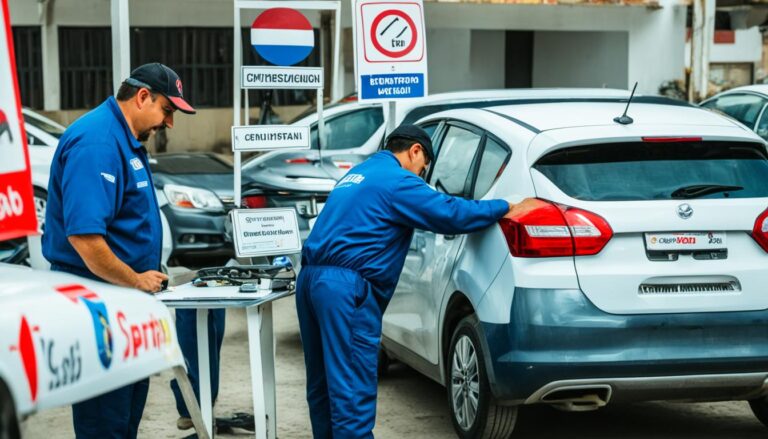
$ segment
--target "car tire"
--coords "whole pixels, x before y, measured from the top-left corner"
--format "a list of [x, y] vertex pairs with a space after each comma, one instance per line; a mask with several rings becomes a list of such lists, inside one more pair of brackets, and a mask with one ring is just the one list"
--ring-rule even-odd
[[14, 406], [14, 402], [10, 392], [4, 382], [0, 381], [0, 439], [18, 439], [21, 437], [18, 419]]
[[44, 231], [45, 218], [45, 214], [47, 206], [47, 192], [44, 190], [34, 186], [33, 194], [33, 198], [35, 209], [36, 215], [38, 219], [38, 225], [41, 232]]
[[506, 439], [512, 434], [517, 418], [517, 407], [498, 405], [491, 393], [478, 329], [479, 321], [474, 314], [461, 320], [454, 331], [450, 344], [446, 364], [446, 384], [448, 403], [454, 428], [459, 437], [465, 439]]
[[759, 420], [768, 428], [768, 397], [762, 397], [762, 398], [750, 400], [749, 404], [752, 411], [757, 418]]

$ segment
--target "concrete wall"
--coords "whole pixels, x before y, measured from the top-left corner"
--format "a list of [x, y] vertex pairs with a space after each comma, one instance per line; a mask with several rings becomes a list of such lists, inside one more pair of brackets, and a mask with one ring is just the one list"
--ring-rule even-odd
[[627, 32], [536, 32], [534, 36], [533, 87], [589, 87], [628, 88], [628, 61], [629, 37]]
[[735, 42], [732, 44], [717, 44], [713, 42], [711, 46], [710, 61], [714, 63], [736, 63], [741, 62], [758, 63], [762, 60], [763, 40], [759, 27], [754, 27], [747, 29], [735, 31]]
[[[529, 5], [446, 3], [427, 3], [425, 7], [427, 28], [451, 29], [494, 30], [508, 29], [542, 31], [591, 32], [624, 32], [628, 34], [627, 85], [639, 81], [638, 92], [649, 94], [657, 93], [659, 85], [665, 81], [684, 78], [684, 51], [686, 7], [675, 0], [661, 0], [659, 9], [635, 6], [571, 6], [563, 5], [551, 6]], [[431, 58], [433, 48], [429, 45], [428, 52]], [[568, 71], [563, 71], [564, 78]]]

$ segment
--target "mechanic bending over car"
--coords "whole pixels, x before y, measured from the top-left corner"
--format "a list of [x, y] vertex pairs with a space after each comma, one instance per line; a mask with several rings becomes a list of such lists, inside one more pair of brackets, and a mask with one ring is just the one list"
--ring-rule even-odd
[[[162, 64], [153, 63], [137, 67], [122, 84], [116, 95], [74, 122], [62, 135], [51, 166], [45, 233], [43, 237], [43, 254], [51, 263], [51, 269], [142, 290], [150, 293], [159, 291], [167, 276], [160, 272], [162, 230], [159, 209], [145, 148], [141, 144], [160, 128], [173, 126], [175, 109], [192, 115], [196, 112], [183, 98], [181, 81], [176, 73]], [[79, 438], [135, 438], [148, 394], [149, 378], [72, 406], [75, 435]]]
[[302, 269], [297, 280], [296, 302], [307, 372], [307, 395], [314, 438], [320, 439], [372, 438], [375, 421], [377, 385], [377, 358], [382, 328], [382, 316], [391, 298], [404, 264], [414, 228], [450, 235], [473, 232], [490, 226], [506, 215], [516, 215], [536, 206], [527, 199], [516, 205], [503, 200], [474, 201], [442, 194], [429, 187], [421, 177], [435, 158], [430, 138], [420, 127], [406, 124], [393, 131], [386, 140], [385, 149], [351, 170], [336, 184], [302, 249]]

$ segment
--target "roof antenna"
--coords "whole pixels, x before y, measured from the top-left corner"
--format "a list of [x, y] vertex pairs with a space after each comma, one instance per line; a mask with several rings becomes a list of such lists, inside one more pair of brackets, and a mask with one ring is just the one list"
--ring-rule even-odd
[[631, 93], [624, 111], [623, 115], [614, 118], [613, 121], [620, 124], [624, 125], [628, 125], [633, 123], [635, 121], [631, 118], [627, 114], [628, 109], [634, 95], [638, 82], [636, 82]]

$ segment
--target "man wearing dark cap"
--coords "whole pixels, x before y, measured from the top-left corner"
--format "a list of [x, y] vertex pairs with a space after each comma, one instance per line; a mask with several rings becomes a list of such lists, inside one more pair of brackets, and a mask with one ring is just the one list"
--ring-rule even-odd
[[[43, 238], [43, 254], [51, 263], [51, 269], [141, 290], [149, 293], [158, 292], [167, 276], [160, 272], [162, 231], [160, 215], [146, 150], [141, 143], [162, 127], [172, 128], [176, 109], [193, 115], [195, 111], [183, 98], [182, 82], [174, 71], [158, 62], [137, 67], [123, 83], [115, 95], [74, 122], [62, 135], [51, 166], [46, 215], [46, 228]], [[75, 433], [78, 438], [136, 438], [148, 391], [149, 379], [141, 381], [73, 405], [73, 418]], [[108, 369], [114, 354], [110, 343], [101, 361], [101, 367]]]
[[381, 332], [382, 316], [395, 290], [415, 228], [450, 235], [473, 232], [492, 225], [507, 214], [526, 209], [526, 201], [516, 205], [503, 200], [475, 201], [443, 194], [431, 189], [421, 177], [435, 157], [430, 138], [420, 127], [405, 124], [388, 135], [384, 149], [351, 170], [336, 185], [303, 248], [302, 267], [296, 286], [296, 301], [307, 372], [307, 396], [313, 433], [316, 439], [356, 439], [371, 438], [375, 421], [377, 382], [377, 357]]

